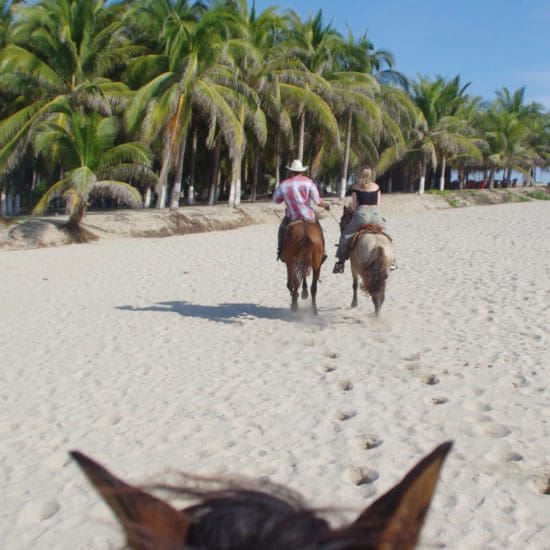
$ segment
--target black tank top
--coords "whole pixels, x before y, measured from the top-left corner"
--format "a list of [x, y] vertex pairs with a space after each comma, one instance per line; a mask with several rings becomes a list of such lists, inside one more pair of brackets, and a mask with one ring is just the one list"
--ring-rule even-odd
[[376, 205], [378, 201], [378, 194], [380, 190], [378, 189], [375, 191], [364, 191], [353, 189], [352, 192], [356, 193], [357, 202], [359, 206], [366, 205]]

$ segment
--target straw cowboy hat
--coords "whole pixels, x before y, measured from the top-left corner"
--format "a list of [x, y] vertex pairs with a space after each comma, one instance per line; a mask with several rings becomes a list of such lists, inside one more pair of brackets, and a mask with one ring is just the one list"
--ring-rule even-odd
[[293, 160], [290, 166], [286, 166], [286, 167], [289, 171], [296, 172], [303, 172], [307, 171], [308, 167], [309, 166], [303, 166], [301, 160], [297, 159]]

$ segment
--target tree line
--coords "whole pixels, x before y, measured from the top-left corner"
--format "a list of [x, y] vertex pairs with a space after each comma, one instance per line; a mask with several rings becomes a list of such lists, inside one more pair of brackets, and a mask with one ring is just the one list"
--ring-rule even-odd
[[304, 19], [295, 12], [272, 7], [259, 11], [245, 0], [214, 0], [207, 2], [180, 0], [44, 0], [33, 2], [0, 0], [0, 191], [27, 194], [35, 213], [43, 213], [50, 205], [61, 203], [67, 207], [72, 225], [78, 226], [91, 200], [110, 200], [136, 207], [144, 204], [177, 208], [184, 190], [189, 204], [197, 197], [212, 204], [221, 199], [236, 207], [243, 196], [252, 201], [278, 184], [283, 166], [294, 157], [309, 165], [313, 179], [335, 184], [343, 197], [348, 179], [359, 166], [371, 165], [380, 176], [399, 169], [424, 192], [427, 178], [438, 178], [442, 190], [450, 167], [458, 171], [462, 183], [468, 170], [483, 170], [492, 188], [498, 169], [509, 183], [512, 170], [522, 171], [529, 182], [536, 168], [550, 165], [550, 114], [538, 103], [525, 103], [525, 89], [511, 91], [503, 87], [490, 103], [468, 93], [459, 76], [409, 79], [397, 70], [391, 52], [375, 47], [366, 34], [340, 33], [323, 18], [322, 10]]

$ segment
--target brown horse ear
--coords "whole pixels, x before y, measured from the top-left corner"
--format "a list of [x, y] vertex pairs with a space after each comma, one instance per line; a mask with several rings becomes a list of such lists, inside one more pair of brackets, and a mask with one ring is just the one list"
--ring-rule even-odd
[[113, 475], [105, 468], [93, 460], [78, 451], [73, 451], [69, 453], [77, 462], [92, 484], [98, 491], [114, 513], [124, 529], [129, 547], [135, 549], [174, 549], [183, 546], [190, 523], [190, 519], [163, 501], [141, 490], [127, 484]]
[[380, 550], [401, 549], [411, 549], [415, 547], [438, 480], [440, 469], [448, 453], [452, 446], [452, 442], [446, 442], [439, 446], [422, 460], [404, 477], [402, 481], [377, 500], [360, 515], [349, 528], [364, 533], [367, 538], [373, 542], [373, 546]]

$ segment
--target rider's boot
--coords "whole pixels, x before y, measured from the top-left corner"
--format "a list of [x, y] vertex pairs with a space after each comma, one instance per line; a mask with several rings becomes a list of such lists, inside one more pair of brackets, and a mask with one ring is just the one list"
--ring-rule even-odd
[[333, 274], [337, 274], [345, 272], [344, 271], [345, 265], [344, 261], [338, 260], [335, 264], [333, 268]]

